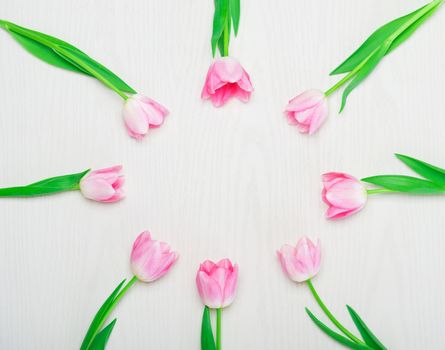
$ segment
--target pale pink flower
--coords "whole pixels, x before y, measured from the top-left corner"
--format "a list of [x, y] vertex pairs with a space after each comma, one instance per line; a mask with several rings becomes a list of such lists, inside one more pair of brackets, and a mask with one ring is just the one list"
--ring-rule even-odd
[[177, 252], [173, 252], [168, 244], [163, 242], [151, 239], [151, 235], [147, 230], [138, 236], [133, 245], [130, 260], [132, 272], [138, 279], [144, 282], [151, 282], [160, 278], [166, 274], [178, 258]]
[[202, 90], [201, 97], [203, 99], [210, 99], [215, 107], [223, 106], [230, 98], [235, 97], [244, 102], [248, 102], [251, 94], [254, 89], [252, 85], [248, 74], [236, 59], [229, 57], [222, 57], [214, 61], [209, 68], [204, 86]]
[[367, 202], [367, 191], [364, 185], [357, 179], [347, 174], [331, 172], [322, 175], [323, 185], [322, 197], [324, 202], [329, 205], [326, 215], [328, 219], [337, 219], [351, 215], [361, 210]]
[[316, 245], [307, 237], [303, 237], [298, 241], [295, 247], [285, 244], [277, 253], [283, 272], [292, 280], [296, 282], [303, 282], [315, 276], [319, 272], [321, 259], [321, 247], [319, 239]]
[[122, 169], [122, 165], [112, 167], [88, 172], [81, 180], [79, 186], [80, 186], [80, 190], [84, 197], [95, 201], [107, 203], [121, 200], [124, 196], [123, 192], [121, 188], [124, 182], [124, 177], [120, 173]]
[[301, 94], [290, 100], [285, 110], [286, 115], [290, 124], [295, 125], [301, 133], [307, 133], [311, 135], [317, 131], [328, 116], [328, 108], [327, 99], [324, 93], [321, 91], [312, 89], [314, 90], [309, 90]]
[[168, 113], [167, 109], [155, 101], [143, 95], [136, 94], [129, 97], [125, 103], [123, 112], [125, 124], [129, 135], [137, 139], [142, 139], [147, 133], [149, 129], [156, 128], [162, 125], [164, 119]]
[[196, 277], [196, 282], [199, 294], [203, 303], [210, 308], [214, 308], [214, 309], [227, 307], [233, 302], [236, 293], [238, 278], [238, 265], [233, 265], [229, 259], [223, 259], [215, 264], [214, 262], [207, 260], [201, 264]]

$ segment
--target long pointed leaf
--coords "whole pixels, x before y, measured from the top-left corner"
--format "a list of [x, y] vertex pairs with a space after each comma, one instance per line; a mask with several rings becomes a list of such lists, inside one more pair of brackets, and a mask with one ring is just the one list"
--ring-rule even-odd
[[[105, 77], [114, 86], [121, 91], [133, 94], [137, 92], [115, 74], [74, 46], [62, 40], [43, 33], [19, 26], [10, 22], [5, 22], [4, 27], [27, 51], [46, 62], [58, 67], [85, 74], [91, 76], [95, 76], [94, 72], [91, 72], [62, 54], [63, 50], [69, 50], [69, 52], [74, 52], [76, 56], [81, 58], [82, 62], [87, 62], [89, 67], [93, 67], [101, 75]], [[42, 46], [48, 47], [46, 51]], [[66, 61], [65, 64], [62, 60]]]
[[206, 306], [205, 305], [204, 309], [202, 321], [201, 334], [201, 350], [216, 350], [215, 340], [214, 339], [210, 317], [210, 309]]
[[89, 346], [89, 350], [104, 350], [117, 320], [118, 319], [114, 319], [111, 323], [106, 326], [101, 332], [96, 335], [90, 347]]
[[316, 318], [308, 308], [305, 308], [307, 313], [312, 320], [323, 332], [336, 341], [343, 345], [352, 349], [359, 350], [373, 350], [373, 349], [365, 345], [360, 344], [353, 342], [347, 338], [339, 334], [331, 329], [322, 322]]
[[379, 48], [368, 60], [364, 66], [360, 69], [353, 79], [345, 89], [342, 96], [342, 102], [340, 112], [342, 112], [346, 104], [347, 98], [352, 91], [372, 72], [381, 60], [384, 57], [389, 46], [389, 43], [386, 43]]
[[422, 161], [414, 158], [399, 154], [395, 156], [411, 169], [418, 174], [440, 186], [445, 186], [445, 170]]
[[97, 328], [102, 322], [104, 316], [116, 297], [120, 291], [126, 280], [125, 278], [114, 290], [102, 305], [96, 314], [88, 330], [80, 348], [80, 350], [87, 350], [92, 341], [92, 337], [97, 333]]
[[387, 350], [386, 348], [378, 339], [367, 326], [365, 323], [355, 311], [348, 305], [347, 304], [347, 308], [350, 315], [353, 321], [360, 333], [365, 343], [371, 347], [376, 350]]
[[215, 11], [213, 21], [213, 29], [211, 41], [212, 55], [215, 56], [216, 50], [217, 45], [223, 33], [226, 21], [227, 16], [229, 16], [229, 0], [214, 0], [215, 7]]
[[237, 37], [239, 27], [240, 17], [240, 0], [230, 0], [230, 12], [233, 24], [235, 37], [236, 35]]
[[400, 175], [383, 175], [379, 176], [368, 177], [360, 180], [362, 181], [376, 185], [393, 191], [400, 192], [404, 192], [412, 194], [421, 194], [425, 195], [440, 194], [445, 193], [445, 189], [429, 181], [413, 177]]
[[4, 188], [0, 188], [0, 197], [21, 197], [36, 196], [61, 192], [66, 191], [79, 189], [78, 188], [79, 183], [85, 174], [89, 172], [89, 169], [79, 173], [60, 176], [45, 179], [31, 184], [26, 186], [21, 186]]
[[428, 6], [427, 4], [421, 8], [409, 14], [394, 20], [386, 24], [375, 31], [357, 50], [335, 69], [331, 73], [331, 75], [341, 74], [346, 73], [351, 71], [370, 55], [374, 51], [380, 46], [398, 30]]

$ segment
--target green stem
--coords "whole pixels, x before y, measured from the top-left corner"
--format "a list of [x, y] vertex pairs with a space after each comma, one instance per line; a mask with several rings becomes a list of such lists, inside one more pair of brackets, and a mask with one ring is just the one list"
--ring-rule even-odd
[[[102, 75], [83, 62], [77, 59], [78, 58], [62, 47], [53, 43], [52, 42], [41, 37], [33, 34], [26, 31], [20, 30], [22, 29], [14, 25], [14, 31], [23, 36], [28, 37], [54, 50], [55, 51], [64, 55], [90, 74], [97, 78], [99, 80], [114, 91], [125, 100], [127, 100], [128, 96], [116, 87], [107, 79]], [[1, 21], [0, 24], [4, 27], [9, 23], [5, 21]]]
[[326, 315], [337, 328], [353, 341], [359, 344], [364, 345], [366, 344], [361, 340], [355, 336], [342, 325], [333, 315], [325, 305], [319, 296], [314, 287], [310, 279], [306, 281], [315, 299], [320, 307]]
[[107, 311], [103, 316], [101, 321], [98, 325], [95, 332], [91, 338], [91, 342], [87, 345], [86, 349], [88, 349], [95, 337], [100, 331], [101, 330], [103, 325], [107, 319], [109, 315], [113, 310], [116, 306], [120, 300], [126, 293], [133, 284], [137, 281], [137, 277], [133, 275], [133, 278], [127, 282], [127, 283], [119, 293], [114, 300], [110, 306]]
[[216, 330], [216, 350], [221, 350], [221, 324], [222, 308], [220, 308], [216, 310], [217, 315]]
[[396, 192], [388, 189], [368, 189], [367, 192], [368, 195], [370, 195], [384, 193], [391, 193]]
[[0, 27], [2, 28], [6, 28], [6, 26], [5, 26], [7, 22], [3, 20], [0, 19]]
[[223, 40], [224, 38], [223, 49], [223, 57], [229, 56], [228, 55], [229, 37], [229, 21], [227, 16], [225, 23], [224, 34]]

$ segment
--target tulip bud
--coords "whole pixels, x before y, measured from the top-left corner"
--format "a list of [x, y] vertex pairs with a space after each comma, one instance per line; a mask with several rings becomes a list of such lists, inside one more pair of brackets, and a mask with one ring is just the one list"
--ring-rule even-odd
[[318, 90], [308, 90], [289, 101], [287, 106], [285, 112], [290, 124], [296, 125], [301, 133], [307, 133], [311, 135], [317, 131], [328, 116], [328, 108], [327, 99], [324, 93]]
[[210, 99], [215, 107], [223, 106], [230, 98], [235, 97], [244, 102], [248, 102], [251, 94], [254, 89], [252, 85], [248, 74], [236, 59], [229, 57], [221, 57], [223, 58], [216, 59], [209, 68], [201, 96], [202, 99]]
[[151, 235], [147, 230], [138, 236], [133, 245], [130, 260], [132, 272], [140, 281], [147, 282], [155, 281], [165, 275], [178, 258], [177, 252], [173, 252], [168, 244], [163, 242], [151, 239]]
[[357, 179], [347, 174], [331, 172], [323, 175], [322, 178], [324, 187], [322, 193], [322, 197], [324, 202], [329, 205], [329, 207], [326, 213], [327, 218], [332, 219], [337, 219], [349, 216], [361, 210], [367, 202], [367, 192], [365, 186]]
[[123, 112], [125, 124], [129, 135], [139, 140], [143, 138], [148, 131], [150, 129], [159, 127], [163, 122], [165, 117], [168, 113], [167, 109], [158, 103], [151, 99], [142, 95], [136, 94], [127, 99], [125, 103]]
[[210, 308], [218, 309], [229, 306], [234, 300], [236, 292], [238, 279], [238, 265], [233, 265], [229, 259], [223, 259], [216, 264], [213, 262], [208, 260], [201, 264], [196, 277], [196, 282], [199, 294], [203, 303]]
[[108, 203], [109, 202], [115, 202], [121, 200], [124, 196], [121, 188], [124, 182], [124, 177], [120, 173], [122, 166], [114, 166], [114, 167], [92, 171], [88, 172], [81, 180], [79, 184], [80, 190], [84, 197], [95, 201]]
[[292, 280], [296, 282], [303, 282], [308, 280], [315, 276], [319, 272], [321, 259], [321, 247], [318, 239], [316, 246], [311, 240], [306, 237], [303, 237], [298, 241], [296, 246], [294, 247], [290, 245], [284, 245], [277, 253], [283, 272]]

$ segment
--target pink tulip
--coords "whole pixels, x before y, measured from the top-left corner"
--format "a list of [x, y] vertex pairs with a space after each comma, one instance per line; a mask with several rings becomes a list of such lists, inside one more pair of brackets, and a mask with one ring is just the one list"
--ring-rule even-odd
[[351, 215], [361, 210], [367, 202], [367, 192], [365, 186], [357, 179], [347, 174], [331, 172], [322, 176], [324, 188], [322, 192], [322, 197], [324, 202], [329, 205], [329, 207], [326, 213], [327, 218], [332, 219], [337, 219]]
[[233, 265], [229, 259], [223, 259], [216, 264], [214, 262], [207, 260], [201, 264], [196, 277], [196, 281], [199, 294], [203, 303], [210, 308], [214, 308], [215, 309], [227, 307], [232, 303], [235, 297], [237, 287], [238, 275], [238, 265]]
[[295, 247], [285, 244], [277, 253], [283, 272], [292, 280], [296, 282], [303, 282], [308, 280], [315, 276], [319, 272], [321, 259], [321, 249], [320, 242], [318, 239], [316, 246], [311, 240], [306, 237], [303, 237], [298, 241]]
[[151, 239], [151, 235], [147, 230], [138, 236], [133, 245], [130, 260], [132, 272], [138, 279], [144, 282], [151, 282], [160, 278], [166, 274], [177, 259], [179, 255], [171, 250], [170, 246], [166, 243]]
[[209, 68], [204, 86], [201, 95], [201, 99], [211, 99], [214, 106], [217, 107], [223, 106], [230, 98], [235, 97], [244, 102], [248, 102], [251, 94], [254, 89], [252, 85], [248, 74], [237, 60], [230, 57], [221, 57], [223, 58], [216, 59]]
[[137, 94], [127, 99], [125, 103], [123, 112], [125, 124], [129, 135], [139, 140], [143, 138], [147, 133], [149, 129], [156, 128], [160, 126], [163, 122], [165, 117], [168, 113], [167, 109], [150, 98]]
[[84, 197], [95, 201], [107, 203], [121, 200], [124, 196], [123, 192], [121, 188], [124, 182], [124, 177], [120, 173], [122, 166], [114, 166], [114, 167], [92, 171], [86, 174], [80, 181], [80, 190]]
[[324, 93], [318, 90], [308, 90], [289, 101], [287, 106], [285, 112], [290, 124], [296, 125], [300, 132], [303, 133], [314, 134], [326, 119], [328, 115], [328, 108], [327, 99]]

